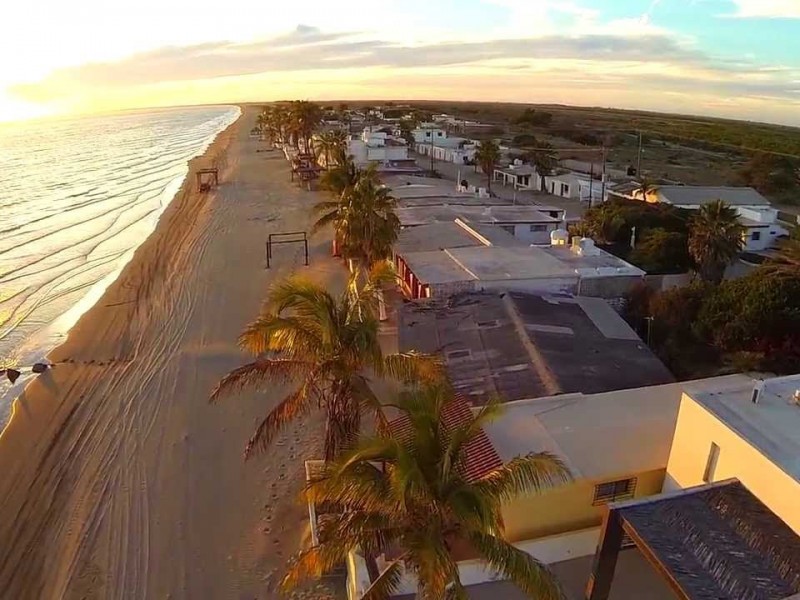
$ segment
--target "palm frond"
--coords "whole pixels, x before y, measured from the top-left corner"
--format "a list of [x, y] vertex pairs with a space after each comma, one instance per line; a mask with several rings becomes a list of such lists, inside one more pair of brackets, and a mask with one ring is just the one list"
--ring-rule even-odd
[[313, 386], [308, 382], [289, 395], [270, 411], [264, 420], [260, 423], [255, 432], [248, 441], [244, 452], [244, 456], [246, 460], [258, 452], [266, 449], [276, 435], [291, 421], [309, 412], [312, 398], [311, 397]]
[[512, 581], [527, 595], [538, 600], [564, 600], [564, 595], [556, 578], [543, 563], [541, 563], [527, 553], [515, 547], [504, 540], [488, 534], [472, 533], [469, 538], [473, 545], [481, 554], [491, 567], [495, 569]]
[[313, 356], [314, 350], [319, 348], [322, 342], [319, 329], [313, 321], [296, 317], [286, 317], [271, 313], [265, 313], [248, 325], [239, 338], [238, 343], [241, 348], [257, 355], [267, 352], [281, 352], [292, 358]]
[[385, 356], [382, 363], [374, 366], [379, 375], [389, 377], [398, 381], [410, 382], [414, 381], [429, 382], [441, 382], [444, 378], [445, 373], [444, 366], [440, 358], [436, 356], [423, 354], [412, 351], [403, 353], [398, 353]]
[[539, 452], [516, 458], [489, 473], [474, 484], [477, 489], [484, 493], [501, 501], [508, 501], [522, 493], [535, 493], [554, 486], [571, 481], [571, 475], [568, 468], [559, 457], [547, 452]]
[[404, 554], [391, 562], [365, 592], [362, 597], [362, 600], [388, 600], [398, 589], [403, 573], [403, 564], [406, 554]]
[[344, 535], [338, 538], [313, 547], [301, 552], [293, 558], [280, 587], [286, 592], [289, 592], [305, 580], [311, 578], [317, 579], [341, 565], [347, 558], [349, 551], [356, 549]]
[[224, 377], [212, 392], [209, 401], [213, 403], [230, 394], [249, 388], [267, 384], [284, 384], [298, 379], [309, 372], [313, 366], [303, 360], [280, 359], [260, 359], [233, 370]]

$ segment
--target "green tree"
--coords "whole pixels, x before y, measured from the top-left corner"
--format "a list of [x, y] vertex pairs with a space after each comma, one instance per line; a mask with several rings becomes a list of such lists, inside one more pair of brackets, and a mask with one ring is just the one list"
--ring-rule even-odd
[[491, 186], [494, 170], [501, 157], [501, 153], [498, 144], [491, 140], [481, 141], [475, 153], [476, 162], [487, 177], [487, 189], [491, 191]]
[[279, 404], [270, 410], [247, 443], [244, 457], [250, 457], [255, 451], [265, 449], [276, 435], [291, 421], [302, 417], [318, 407], [326, 413], [325, 456], [329, 461], [337, 456], [359, 432], [363, 413], [372, 412], [380, 422], [383, 417], [382, 409], [371, 387], [367, 372], [404, 381], [419, 379], [438, 379], [442, 370], [435, 359], [414, 353], [384, 355], [378, 341], [378, 323], [376, 314], [380, 285], [389, 277], [384, 267], [374, 269], [362, 285], [353, 277], [346, 291], [337, 297], [318, 284], [297, 276], [278, 283], [270, 290], [263, 313], [246, 328], [239, 338], [239, 346], [256, 357], [254, 361], [232, 371], [221, 380], [211, 396], [212, 402], [247, 388], [264, 388], [293, 383], [294, 388]]
[[735, 261], [742, 249], [744, 242], [744, 229], [739, 221], [736, 211], [720, 199], [702, 206], [691, 219], [688, 247], [702, 280], [718, 284], [722, 281], [726, 268]]
[[454, 551], [467, 546], [478, 553], [490, 566], [515, 583], [527, 596], [541, 600], [563, 599], [557, 580], [544, 565], [506, 540], [503, 535], [502, 504], [521, 494], [535, 493], [569, 480], [569, 471], [557, 457], [543, 452], [517, 458], [475, 480], [467, 479], [459, 466], [466, 460], [465, 446], [499, 412], [499, 404], [489, 403], [467, 423], [450, 429], [442, 419], [443, 408], [452, 400], [452, 391], [443, 386], [430, 386], [404, 391], [393, 405], [410, 424], [411, 433], [395, 438], [390, 431], [362, 439], [354, 449], [326, 468], [321, 478], [310, 483], [305, 492], [307, 501], [338, 508], [319, 519], [320, 544], [302, 552], [294, 560], [282, 585], [289, 590], [306, 577], [318, 577], [342, 564], [350, 552], [360, 550], [369, 558], [391, 551], [394, 558], [372, 584], [364, 598], [370, 600], [385, 600], [396, 590], [404, 569], [416, 575], [420, 599], [468, 598], [460, 578]]
[[313, 146], [317, 156], [325, 156], [325, 161], [326, 169], [330, 169], [333, 163], [332, 159], [336, 160], [341, 157], [343, 153], [347, 154], [347, 146], [348, 136], [344, 131], [338, 130], [329, 130], [321, 133], [315, 137]]
[[773, 258], [762, 267], [765, 269], [779, 273], [800, 276], [800, 228], [795, 228], [790, 238], [779, 241]]
[[687, 236], [679, 232], [672, 232], [662, 228], [655, 228], [643, 232], [636, 244], [635, 249], [628, 255], [628, 260], [649, 273], [682, 273], [691, 268], [691, 259], [688, 253], [687, 244]]
[[540, 141], [535, 149], [529, 151], [526, 156], [528, 160], [535, 168], [541, 179], [541, 191], [546, 191], [546, 187], [544, 177], [552, 175], [554, 169], [558, 161], [554, 146], [548, 142]]
[[337, 242], [344, 258], [358, 261], [359, 265], [367, 269], [380, 261], [390, 257], [393, 244], [397, 239], [400, 228], [400, 222], [395, 212], [396, 202], [387, 188], [381, 184], [374, 166], [357, 173], [352, 183], [344, 188], [338, 198], [318, 203], [313, 210], [319, 216], [312, 228], [312, 233], [316, 233], [328, 225], [333, 225]]
[[304, 151], [311, 152], [311, 147], [310, 140], [312, 135], [321, 122], [322, 118], [322, 112], [320, 108], [317, 104], [307, 101], [293, 101], [290, 105], [289, 109], [290, 123], [290, 129], [294, 137], [295, 143], [298, 148], [302, 145]]

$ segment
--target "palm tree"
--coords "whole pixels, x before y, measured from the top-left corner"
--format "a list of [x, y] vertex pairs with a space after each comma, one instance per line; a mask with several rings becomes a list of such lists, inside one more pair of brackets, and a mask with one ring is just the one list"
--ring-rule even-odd
[[475, 156], [476, 161], [480, 166], [482, 170], [487, 176], [487, 189], [491, 192], [491, 184], [494, 170], [496, 165], [499, 161], [501, 156], [499, 146], [492, 140], [481, 141], [476, 151]]
[[721, 200], [716, 200], [702, 206], [692, 218], [690, 226], [689, 241], [689, 252], [697, 266], [698, 272], [702, 279], [709, 282], [718, 283], [722, 281], [726, 267], [734, 261], [741, 251], [744, 243], [744, 229], [739, 221], [737, 212]]
[[319, 518], [319, 544], [298, 554], [282, 584], [288, 591], [306, 577], [319, 577], [342, 563], [352, 551], [360, 550], [369, 559], [390, 552], [395, 557], [373, 582], [363, 598], [370, 600], [385, 600], [396, 590], [404, 570], [417, 575], [419, 599], [466, 598], [454, 554], [460, 548], [479, 554], [493, 568], [512, 581], [531, 598], [553, 600], [564, 597], [555, 578], [542, 563], [504, 539], [501, 505], [521, 494], [534, 493], [569, 480], [569, 471], [559, 459], [545, 452], [518, 457], [476, 479], [464, 476], [465, 450], [467, 443], [481, 432], [481, 428], [499, 413], [499, 403], [489, 403], [462, 425], [446, 425], [442, 417], [444, 407], [453, 400], [452, 390], [442, 385], [426, 386], [407, 390], [393, 403], [412, 430], [394, 438], [391, 426], [376, 436], [362, 438], [356, 447], [325, 468], [321, 477], [309, 484], [305, 491], [307, 501], [337, 509]]
[[396, 242], [400, 228], [400, 221], [395, 212], [396, 202], [387, 188], [381, 185], [374, 167], [356, 173], [355, 181], [344, 189], [337, 200], [319, 202], [313, 209], [319, 216], [312, 228], [313, 234], [330, 224], [334, 225], [335, 239], [343, 257], [349, 260], [357, 260], [361, 266], [367, 269], [391, 256], [392, 245]]
[[325, 167], [329, 170], [332, 164], [332, 158], [335, 159], [341, 157], [342, 153], [347, 153], [347, 135], [344, 131], [338, 130], [329, 130], [318, 135], [314, 140], [314, 150], [320, 155], [325, 155]]
[[333, 151], [332, 161], [336, 166], [330, 169], [323, 174], [320, 180], [320, 187], [329, 192], [337, 201], [348, 187], [354, 186], [360, 176], [360, 172], [351, 158], [343, 148], [338, 148]]
[[303, 142], [303, 149], [306, 153], [311, 151], [310, 140], [314, 131], [320, 124], [322, 117], [322, 111], [318, 105], [308, 101], [292, 101], [289, 111], [291, 116], [292, 130], [295, 136], [296, 147], [300, 148], [300, 142]]
[[255, 360], [232, 371], [221, 380], [211, 396], [211, 402], [246, 388], [265, 388], [288, 383], [295, 384], [293, 390], [276, 406], [271, 409], [247, 443], [244, 457], [249, 458], [255, 451], [265, 449], [275, 436], [292, 420], [303, 416], [315, 408], [321, 408], [326, 414], [325, 457], [329, 460], [337, 456], [359, 430], [363, 412], [372, 411], [380, 421], [382, 414], [380, 406], [370, 387], [370, 380], [366, 374], [368, 370], [379, 377], [389, 377], [400, 380], [435, 379], [441, 376], [439, 361], [414, 352], [384, 355], [378, 342], [378, 322], [376, 316], [380, 285], [389, 277], [386, 268], [382, 266], [370, 272], [366, 282], [360, 285], [354, 276], [346, 291], [337, 297], [319, 285], [298, 276], [291, 277], [271, 288], [263, 313], [246, 328], [239, 338], [240, 347], [254, 355]]

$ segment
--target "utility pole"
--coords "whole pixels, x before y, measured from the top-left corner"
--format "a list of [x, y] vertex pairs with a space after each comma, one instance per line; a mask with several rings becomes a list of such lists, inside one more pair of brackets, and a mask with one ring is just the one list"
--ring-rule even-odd
[[431, 131], [431, 137], [430, 160], [430, 170], [431, 176], [433, 176], [434, 170], [434, 138], [433, 131]]
[[606, 162], [607, 158], [606, 153], [606, 148], [603, 144], [602, 151], [603, 164], [602, 175], [601, 200], [601, 202], [605, 202], [606, 182]]
[[641, 129], [639, 132], [638, 148], [637, 163], [636, 176], [640, 181], [642, 176], [641, 173], [641, 168], [642, 150], [642, 145], [643, 139]]
[[589, 206], [590, 208], [594, 206], [593, 191], [593, 178], [594, 174], [593, 169], [594, 164], [593, 161], [593, 157], [590, 157], [591, 162], [590, 165], [590, 172], [589, 195]]

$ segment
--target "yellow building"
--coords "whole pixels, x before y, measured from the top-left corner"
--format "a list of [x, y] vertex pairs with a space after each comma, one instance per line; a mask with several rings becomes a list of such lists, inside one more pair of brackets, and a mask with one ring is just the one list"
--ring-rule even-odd
[[800, 375], [756, 381], [743, 376], [703, 391], [689, 389], [683, 394], [668, 463], [664, 490], [669, 491], [735, 478], [800, 535]]

